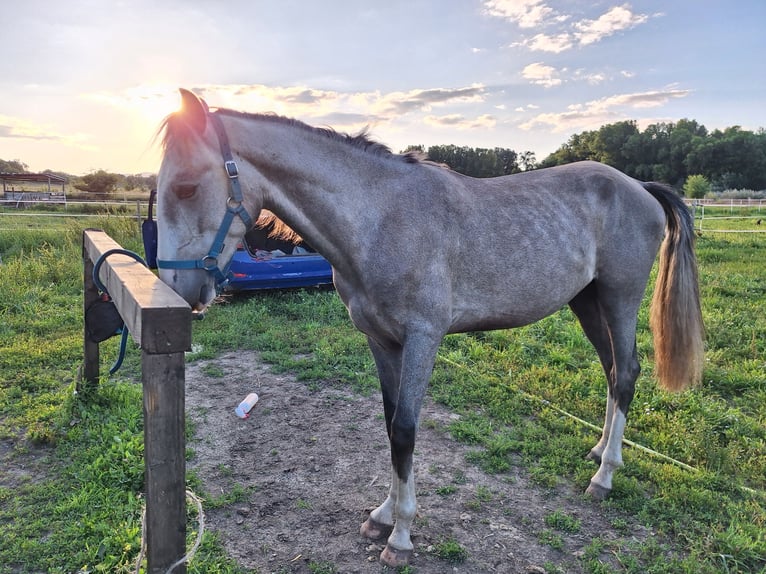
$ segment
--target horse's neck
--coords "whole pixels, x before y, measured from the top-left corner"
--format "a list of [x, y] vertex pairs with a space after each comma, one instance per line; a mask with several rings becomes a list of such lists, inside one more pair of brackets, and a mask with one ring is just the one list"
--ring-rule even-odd
[[386, 189], [376, 189], [381, 181], [387, 181], [396, 176], [395, 161], [368, 153], [349, 144], [306, 130], [299, 126], [272, 124], [266, 120], [249, 129], [247, 141], [237, 149], [268, 182], [262, 206], [276, 214], [329, 260], [336, 269], [342, 268], [349, 257], [349, 251], [365, 248], [365, 230], [369, 229], [370, 222], [380, 217], [376, 212], [385, 200]]

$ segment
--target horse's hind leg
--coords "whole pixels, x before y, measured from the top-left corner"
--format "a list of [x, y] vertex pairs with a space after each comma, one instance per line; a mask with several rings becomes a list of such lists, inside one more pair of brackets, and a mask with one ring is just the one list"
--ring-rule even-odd
[[609, 435], [614, 405], [612, 394], [613, 382], [613, 357], [611, 340], [607, 326], [597, 299], [597, 284], [593, 282], [584, 289], [568, 304], [578, 319], [587, 337], [596, 350], [607, 380], [607, 400], [605, 420], [600, 440], [588, 453], [587, 458], [600, 464], [602, 453], [606, 446]]
[[634, 302], [624, 299], [614, 302], [600, 294], [598, 284], [592, 283], [570, 302], [570, 306], [578, 318], [587, 336], [596, 349], [607, 379], [608, 389], [605, 421], [601, 438], [587, 456], [599, 464], [599, 469], [591, 480], [587, 492], [596, 499], [603, 500], [612, 489], [613, 472], [622, 465], [622, 443], [628, 408], [633, 398], [635, 382], [640, 372], [635, 343], [636, 315], [640, 297]]

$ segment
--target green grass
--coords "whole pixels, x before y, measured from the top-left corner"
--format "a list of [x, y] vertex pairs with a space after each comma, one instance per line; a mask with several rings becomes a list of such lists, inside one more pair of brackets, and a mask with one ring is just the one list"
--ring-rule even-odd
[[[82, 352], [81, 227], [102, 227], [125, 247], [141, 252], [137, 221], [106, 216], [83, 224], [56, 220], [54, 229], [3, 228], [12, 224], [0, 219], [0, 443], [0, 525], [0, 574], [23, 572], [129, 571], [138, 553], [143, 484], [143, 445], [139, 353], [130, 348], [124, 368], [115, 377], [105, 377], [92, 397], [72, 394]], [[652, 379], [652, 347], [645, 303], [639, 317], [638, 346], [642, 367], [625, 437], [697, 469], [693, 472], [636, 449], [625, 448], [625, 466], [616, 474], [613, 494], [605, 504], [616, 532], [622, 533], [635, 521], [652, 528], [657, 535], [624, 547], [612, 547], [609, 539], [593, 540], [578, 560], [587, 572], [734, 573], [762, 572], [766, 567], [766, 293], [766, 234], [702, 234], [698, 241], [703, 311], [707, 329], [706, 363], [702, 387], [675, 396], [658, 390]], [[567, 487], [582, 492], [596, 468], [582, 458], [598, 438], [598, 432], [561, 413], [569, 413], [597, 427], [602, 425], [605, 387], [597, 358], [571, 313], [566, 310], [524, 329], [449, 336], [441, 346], [430, 389], [432, 397], [462, 415], [447, 428], [455, 439], [472, 446], [468, 462], [500, 475], [522, 465], [541, 488]], [[298, 290], [229, 298], [193, 325], [195, 350], [188, 360], [212, 357], [231, 349], [256, 349], [279, 370], [294, 372], [309, 385], [337, 385], [365, 394], [377, 392], [376, 371], [363, 337], [353, 327], [334, 292]], [[189, 572], [243, 572], [224, 555], [214, 535], [207, 534]], [[578, 528], [576, 520], [557, 510], [544, 516], [546, 530], [539, 534], [551, 546]], [[240, 499], [245, 493], [236, 489], [208, 501], [209, 507]], [[101, 345], [105, 364], [116, 356], [116, 338]], [[605, 550], [622, 565], [620, 571], [598, 561]], [[491, 504], [493, 493], [477, 490], [474, 505]], [[13, 469], [17, 460], [27, 461], [27, 473]], [[449, 496], [455, 487], [445, 485], [437, 494]], [[195, 476], [188, 476], [191, 487], [199, 489]]]
[[440, 558], [451, 564], [458, 564], [464, 562], [468, 557], [468, 551], [456, 541], [450, 538], [437, 543], [434, 547], [434, 554]]

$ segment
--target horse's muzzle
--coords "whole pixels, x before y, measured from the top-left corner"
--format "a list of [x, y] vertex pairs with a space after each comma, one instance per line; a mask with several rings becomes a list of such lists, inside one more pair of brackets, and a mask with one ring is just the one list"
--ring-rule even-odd
[[202, 312], [216, 297], [215, 279], [207, 272], [203, 270], [188, 270], [160, 269], [160, 278], [167, 284], [192, 307], [193, 312]]

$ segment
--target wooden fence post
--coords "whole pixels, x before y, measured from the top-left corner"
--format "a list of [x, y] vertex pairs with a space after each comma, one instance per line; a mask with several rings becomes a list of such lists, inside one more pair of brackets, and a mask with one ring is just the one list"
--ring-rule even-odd
[[[142, 365], [146, 514], [147, 574], [162, 574], [186, 553], [185, 448], [185, 375], [184, 352], [191, 349], [191, 307], [142, 264], [125, 255], [115, 254], [104, 261], [98, 275], [114, 302], [132, 337], [142, 350]], [[121, 247], [101, 230], [86, 230], [83, 235], [83, 256], [85, 271], [85, 304], [96, 290], [88, 270], [92, 273], [93, 264], [103, 253]], [[90, 345], [86, 338], [83, 377], [86, 381], [98, 381], [98, 345]], [[186, 564], [181, 564], [173, 571], [178, 574], [186, 574]]]
[[[142, 378], [143, 388], [145, 479], [147, 505], [146, 520], [148, 573], [153, 574], [165, 571], [185, 553], [186, 528], [185, 481], [177, 478], [185, 476], [185, 412], [184, 408], [185, 382], [184, 353], [159, 355], [142, 352]], [[184, 565], [176, 568], [175, 572], [186, 572]]]

